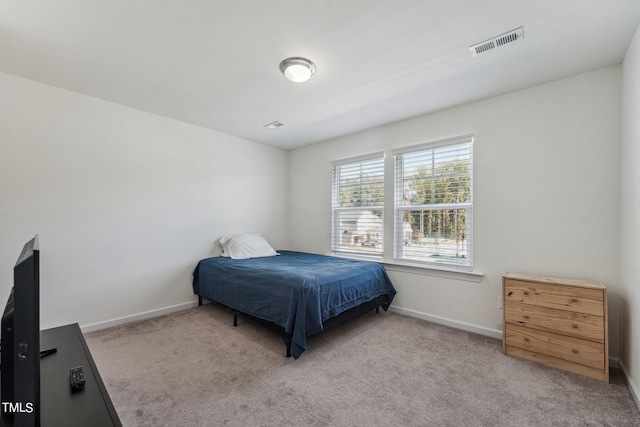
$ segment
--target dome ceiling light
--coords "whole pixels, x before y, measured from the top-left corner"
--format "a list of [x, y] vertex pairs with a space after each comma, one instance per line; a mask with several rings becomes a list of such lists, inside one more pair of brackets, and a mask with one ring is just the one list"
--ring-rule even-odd
[[299, 57], [292, 57], [286, 59], [281, 62], [279, 68], [288, 80], [299, 83], [307, 81], [316, 71], [316, 65], [311, 61], [305, 58]]

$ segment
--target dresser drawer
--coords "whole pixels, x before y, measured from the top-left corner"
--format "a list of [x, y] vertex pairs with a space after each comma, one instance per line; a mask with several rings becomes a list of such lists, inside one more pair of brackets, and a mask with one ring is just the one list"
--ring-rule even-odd
[[573, 362], [599, 369], [604, 369], [605, 363], [604, 348], [602, 344], [590, 341], [565, 336], [510, 324], [506, 324], [505, 337], [507, 345]]
[[526, 350], [513, 346], [507, 346], [505, 349], [505, 354], [545, 364], [557, 368], [592, 378], [609, 383], [609, 378], [608, 363], [605, 367], [605, 369], [598, 369], [577, 363], [570, 362], [565, 360]]
[[505, 302], [509, 301], [517, 303], [521, 303], [557, 309], [602, 316], [603, 312], [603, 291], [600, 289], [579, 288], [570, 286], [557, 285], [509, 279], [505, 279], [504, 284]]
[[507, 325], [509, 323], [521, 326], [593, 341], [600, 343], [604, 343], [604, 318], [600, 316], [573, 312], [531, 305], [516, 303], [505, 304], [504, 313], [504, 320]]

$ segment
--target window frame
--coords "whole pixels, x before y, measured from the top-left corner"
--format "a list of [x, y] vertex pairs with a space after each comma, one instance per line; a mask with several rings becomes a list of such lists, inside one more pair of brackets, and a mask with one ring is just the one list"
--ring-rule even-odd
[[[393, 213], [394, 217], [393, 238], [393, 255], [395, 264], [418, 265], [428, 268], [467, 271], [473, 271], [473, 134], [404, 147], [392, 150], [394, 169], [393, 173], [394, 187], [394, 196]], [[468, 150], [470, 161], [468, 174], [469, 180], [469, 201], [457, 203], [407, 204], [403, 203], [404, 193], [404, 155], [432, 150], [432, 156], [438, 148], [451, 147], [457, 145], [468, 145]], [[405, 255], [404, 228], [404, 213], [408, 211], [431, 211], [452, 210], [454, 209], [462, 209], [466, 211], [465, 222], [465, 233], [466, 245], [464, 261], [447, 262], [446, 259], [434, 261], [418, 257], [409, 257]], [[433, 245], [425, 244], [425, 248], [429, 249]]]
[[[337, 160], [331, 162], [332, 187], [331, 218], [331, 253], [335, 255], [351, 257], [372, 259], [378, 261], [382, 261], [385, 254], [384, 216], [385, 218], [384, 199], [384, 189], [386, 181], [385, 164], [385, 152], [381, 151], [364, 155]], [[360, 206], [340, 206], [340, 180], [341, 168], [345, 166], [361, 164], [372, 161], [380, 161], [379, 169], [382, 173], [382, 205]], [[380, 211], [381, 236], [379, 249], [374, 247], [375, 250], [353, 250], [345, 249], [340, 247], [341, 237], [340, 239], [341, 228], [338, 224], [340, 223], [340, 214], [351, 211]]]

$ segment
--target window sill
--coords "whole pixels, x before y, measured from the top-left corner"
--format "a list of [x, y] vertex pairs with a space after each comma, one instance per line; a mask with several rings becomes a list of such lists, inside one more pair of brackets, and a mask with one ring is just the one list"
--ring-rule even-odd
[[476, 272], [459, 270], [455, 269], [439, 268], [428, 266], [405, 263], [399, 263], [381, 262], [387, 271], [395, 271], [405, 273], [415, 274], [439, 277], [466, 281], [480, 283], [485, 274]]
[[483, 273], [447, 268], [437, 268], [430, 265], [417, 264], [394, 262], [384, 262], [381, 257], [361, 254], [333, 252], [328, 255], [352, 259], [370, 261], [376, 262], [384, 266], [387, 271], [395, 271], [405, 273], [431, 276], [480, 283], [484, 275]]

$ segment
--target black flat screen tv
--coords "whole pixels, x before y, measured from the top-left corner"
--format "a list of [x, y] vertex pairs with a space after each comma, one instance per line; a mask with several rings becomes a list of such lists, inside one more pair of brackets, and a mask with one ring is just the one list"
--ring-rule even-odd
[[38, 235], [26, 243], [14, 267], [14, 283], [1, 320], [0, 363], [0, 397], [2, 404], [2, 425], [29, 426], [40, 426], [40, 338], [39, 305], [39, 252]]

